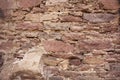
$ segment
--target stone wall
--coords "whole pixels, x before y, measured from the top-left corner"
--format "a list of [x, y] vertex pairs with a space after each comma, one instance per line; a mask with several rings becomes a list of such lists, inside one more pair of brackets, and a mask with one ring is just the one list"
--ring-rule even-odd
[[[1, 70], [0, 76], [0, 80], [120, 80], [120, 36], [119, 15], [120, 17], [119, 11], [120, 5], [119, 7], [120, 0], [0, 0], [0, 72]], [[19, 67], [13, 66], [18, 62], [22, 61], [22, 67], [16, 70]], [[39, 68], [43, 69], [39, 72], [36, 71], [39, 65], [43, 65]], [[31, 67], [30, 63], [34, 63]], [[33, 62], [36, 61], [36, 63]]]

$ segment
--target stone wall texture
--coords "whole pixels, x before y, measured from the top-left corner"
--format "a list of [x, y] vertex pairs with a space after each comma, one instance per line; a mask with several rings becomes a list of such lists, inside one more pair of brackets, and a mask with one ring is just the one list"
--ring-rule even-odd
[[119, 19], [120, 13], [120, 0], [0, 0], [0, 80], [120, 80], [120, 17]]

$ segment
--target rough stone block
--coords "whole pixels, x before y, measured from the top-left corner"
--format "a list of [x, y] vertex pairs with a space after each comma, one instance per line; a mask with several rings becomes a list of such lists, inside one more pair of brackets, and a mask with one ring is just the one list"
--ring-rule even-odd
[[90, 21], [88, 22], [99, 23], [109, 22], [112, 21], [114, 18], [115, 20], [115, 15], [106, 13], [96, 13], [98, 14], [94, 13], [84, 13], [83, 15], [83, 19]]

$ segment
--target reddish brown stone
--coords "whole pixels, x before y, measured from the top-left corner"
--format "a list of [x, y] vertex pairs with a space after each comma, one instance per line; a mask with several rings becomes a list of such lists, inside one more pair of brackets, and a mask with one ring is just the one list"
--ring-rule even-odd
[[[80, 50], [90, 51], [95, 50], [106, 50], [113, 49], [113, 46], [111, 41], [107, 39], [89, 39], [87, 40], [79, 41], [79, 46], [78, 46]], [[77, 43], [77, 45], [78, 45], [78, 44]]]
[[104, 25], [100, 28], [100, 32], [104, 33], [109, 32], [118, 32], [119, 25], [118, 27], [118, 25], [106, 24], [108, 25]]
[[74, 33], [70, 32], [72, 33], [64, 33], [64, 35], [62, 39], [65, 41], [74, 40], [72, 41], [77, 41], [83, 39], [81, 40], [85, 39], [85, 35], [81, 33], [76, 33], [72, 32]]
[[50, 80], [63, 80], [63, 78], [59, 76], [53, 76], [48, 79]]
[[75, 49], [74, 48], [72, 45], [68, 44], [65, 43], [61, 41], [50, 40], [48, 41], [43, 41], [42, 43], [44, 47], [47, 51], [56, 52], [71, 52]]
[[64, 53], [66, 54], [61, 53], [57, 54], [59, 53], [53, 53], [50, 55], [58, 58], [68, 59], [73, 58], [77, 58], [82, 59], [82, 56], [78, 56], [70, 53]]
[[26, 8], [35, 6], [41, 3], [42, 0], [17, 0], [18, 6], [18, 7], [22, 8]]
[[81, 60], [79, 59], [70, 59], [69, 61], [70, 65], [80, 66], [79, 65], [81, 64]]
[[120, 71], [120, 63], [113, 63], [115, 62], [109, 64], [110, 66], [110, 71]]
[[79, 17], [77, 17], [69, 15], [68, 16], [64, 16], [61, 18], [61, 22], [81, 22], [83, 20]]
[[103, 13], [84, 13], [83, 15], [83, 19], [90, 21], [88, 22], [98, 23], [109, 22], [113, 20], [114, 18], [115, 20], [115, 15], [111, 14]]
[[12, 42], [13, 41], [8, 41], [6, 42], [2, 42], [0, 45], [0, 50], [10, 51], [11, 50], [15, 47], [18, 46], [17, 44]]
[[108, 62], [110, 63], [117, 62], [117, 59], [113, 58], [108, 58], [104, 60]]
[[116, 78], [116, 77], [120, 77], [120, 71], [111, 71], [110, 74], [110, 76]]
[[13, 9], [17, 8], [16, 1], [17, 0], [0, 0], [0, 9]]
[[57, 75], [59, 74], [59, 69], [55, 66], [47, 66], [43, 68], [45, 69], [44, 70], [48, 71], [52, 74]]
[[99, 0], [99, 2], [103, 4], [104, 9], [116, 9], [120, 8], [119, 1], [120, 0], [108, 0], [110, 1], [106, 0]]
[[81, 65], [78, 69], [80, 71], [87, 71], [91, 69], [92, 67], [90, 65], [86, 65], [85, 64]]
[[19, 30], [27, 30], [31, 31], [38, 30], [43, 30], [44, 28], [42, 23], [24, 23], [26, 22], [17, 24], [16, 29]]

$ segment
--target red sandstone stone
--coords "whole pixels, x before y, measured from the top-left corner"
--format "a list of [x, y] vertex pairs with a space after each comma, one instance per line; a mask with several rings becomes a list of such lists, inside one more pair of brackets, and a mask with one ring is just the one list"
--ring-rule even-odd
[[42, 0], [17, 0], [18, 6], [18, 7], [22, 8], [26, 8], [35, 6], [41, 3]]
[[112, 42], [110, 40], [104, 39], [89, 39], [87, 40], [79, 41], [79, 49], [82, 50], [88, 51], [97, 50], [108, 50], [113, 48]]
[[74, 48], [72, 45], [68, 44], [65, 43], [61, 41], [49, 40], [47, 41], [43, 41], [42, 43], [44, 47], [47, 51], [56, 52], [71, 52], [75, 49]]
[[69, 61], [70, 65], [80, 66], [79, 65], [81, 64], [81, 60], [79, 59], [70, 59]]
[[59, 58], [68, 59], [73, 58], [82, 59], [82, 56], [78, 56], [71, 53], [64, 53], [66, 54], [61, 53], [57, 54], [59, 53], [52, 53], [51, 56]]
[[0, 9], [13, 9], [17, 8], [16, 1], [17, 0], [0, 0]]
[[64, 33], [64, 36], [61, 38], [65, 41], [67, 41], [71, 40], [76, 41], [85, 39], [85, 35], [82, 33], [76, 33], [73, 32], [69, 33]]
[[12, 42], [13, 41], [8, 41], [6, 42], [2, 42], [0, 45], [0, 50], [4, 50], [9, 51], [13, 49], [14, 47], [18, 47], [18, 45], [17, 44]]
[[111, 14], [103, 13], [96, 13], [98, 14], [94, 13], [84, 13], [83, 15], [83, 19], [90, 21], [88, 22], [98, 23], [109, 22], [113, 20], [114, 18], [115, 20], [115, 15]]
[[113, 33], [114, 32], [118, 32], [118, 30], [119, 26], [117, 25], [108, 24], [103, 26], [102, 26], [100, 30], [100, 32], [104, 33], [109, 32]]
[[100, 1], [103, 5], [104, 9], [112, 9], [110, 10], [115, 9], [116, 9], [120, 8], [119, 1], [120, 0], [108, 0], [110, 1], [106, 0], [99, 0], [99, 3]]
[[43, 30], [44, 28], [42, 23], [24, 23], [26, 22], [17, 24], [16, 29], [19, 30], [31, 30], [29, 31], [38, 30]]

